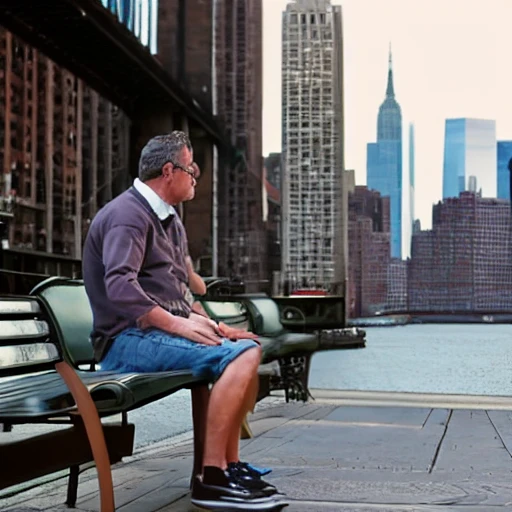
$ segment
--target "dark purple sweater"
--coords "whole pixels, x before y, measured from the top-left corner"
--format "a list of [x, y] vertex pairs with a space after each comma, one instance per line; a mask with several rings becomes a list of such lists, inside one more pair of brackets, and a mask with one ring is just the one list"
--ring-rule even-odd
[[176, 315], [188, 317], [192, 308], [186, 298], [188, 278], [186, 259], [188, 255], [188, 243], [183, 225], [177, 214], [161, 221], [141, 194], [133, 187], [114, 199], [101, 209], [92, 221], [84, 246], [83, 261], [83, 278], [92, 309], [94, 321], [94, 329], [91, 336], [96, 360], [101, 361], [110, 345], [112, 338], [128, 327], [136, 325], [137, 320], [157, 305]]

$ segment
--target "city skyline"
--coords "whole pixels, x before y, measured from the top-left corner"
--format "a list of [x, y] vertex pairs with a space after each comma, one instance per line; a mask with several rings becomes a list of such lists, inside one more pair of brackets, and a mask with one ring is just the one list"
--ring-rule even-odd
[[[505, 0], [494, 0], [491, 5], [485, 4], [485, 16], [481, 16], [484, 2], [453, 0], [449, 3], [433, 0], [427, 4], [411, 4], [404, 0], [333, 0], [332, 5], [343, 5], [345, 105], [345, 167], [356, 171], [356, 183], [366, 184], [366, 143], [374, 140], [376, 128], [375, 114], [384, 97], [389, 45], [392, 41], [395, 92], [400, 99], [403, 112], [403, 125], [415, 123], [416, 189], [415, 211], [424, 229], [431, 226], [432, 207], [442, 196], [443, 142], [445, 118], [469, 117], [496, 120], [497, 140], [512, 140], [512, 103], [509, 99], [506, 63], [508, 43], [508, 20], [512, 13], [512, 4]], [[280, 52], [276, 51], [280, 44], [281, 32], [281, 14], [289, 2], [285, 0], [263, 0], [264, 14], [264, 72], [263, 147], [264, 154], [281, 151]], [[405, 171], [403, 186], [408, 188], [408, 177]]]

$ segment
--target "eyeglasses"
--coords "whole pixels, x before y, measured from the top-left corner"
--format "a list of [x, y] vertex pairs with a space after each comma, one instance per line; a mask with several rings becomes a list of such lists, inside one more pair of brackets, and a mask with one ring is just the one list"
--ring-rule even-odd
[[190, 167], [186, 168], [182, 166], [171, 161], [170, 162], [173, 166], [175, 168], [179, 169], [188, 174], [192, 177], [197, 180], [198, 176], [198, 174], [191, 165]]

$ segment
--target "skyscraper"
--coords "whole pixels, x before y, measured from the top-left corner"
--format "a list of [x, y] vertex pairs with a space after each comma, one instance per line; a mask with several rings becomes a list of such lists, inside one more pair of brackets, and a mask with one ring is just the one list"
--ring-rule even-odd
[[401, 109], [395, 98], [393, 79], [391, 48], [389, 54], [389, 63], [386, 96], [379, 109], [377, 124], [377, 142], [367, 144], [367, 183], [369, 188], [380, 192], [382, 196], [390, 196], [391, 232], [391, 256], [401, 258], [402, 254], [402, 126]]
[[475, 176], [478, 188], [482, 191], [482, 197], [497, 198], [497, 177], [496, 124], [494, 120], [461, 118], [459, 119], [447, 119], [445, 123], [445, 138], [443, 176], [443, 198], [458, 197], [459, 193], [468, 190], [468, 184], [469, 176]]
[[510, 199], [510, 172], [507, 165], [512, 157], [512, 141], [497, 141], [497, 182], [498, 192], [497, 197], [503, 199]]
[[342, 14], [340, 6], [332, 6], [330, 0], [299, 0], [288, 4], [283, 16], [282, 72], [283, 132], [283, 163], [282, 202], [283, 228], [282, 270], [286, 279], [299, 286], [328, 286], [345, 279], [339, 270], [344, 264], [346, 241], [342, 224], [344, 206], [342, 187], [344, 165], [343, 102]]
[[410, 217], [409, 221], [411, 225], [411, 233], [414, 225], [415, 217], [415, 196], [414, 198], [415, 190], [415, 137], [414, 124], [410, 122], [409, 129], [409, 185], [410, 189], [409, 192], [410, 196], [409, 201], [409, 207]]

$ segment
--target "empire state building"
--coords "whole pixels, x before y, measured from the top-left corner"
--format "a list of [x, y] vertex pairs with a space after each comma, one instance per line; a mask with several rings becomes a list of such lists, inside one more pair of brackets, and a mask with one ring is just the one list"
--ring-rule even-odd
[[402, 120], [401, 109], [395, 98], [393, 79], [392, 56], [390, 48], [386, 95], [384, 101], [380, 106], [377, 121], [377, 142], [367, 144], [367, 182], [368, 188], [379, 191], [381, 195], [390, 197], [391, 250], [391, 257], [402, 258]]

